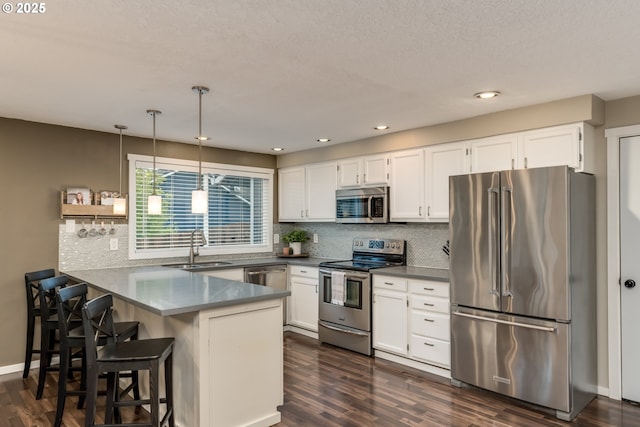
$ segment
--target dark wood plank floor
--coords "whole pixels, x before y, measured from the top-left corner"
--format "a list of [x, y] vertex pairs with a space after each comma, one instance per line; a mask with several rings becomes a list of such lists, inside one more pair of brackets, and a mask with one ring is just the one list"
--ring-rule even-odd
[[[473, 427], [597, 426], [640, 427], [640, 407], [598, 396], [571, 424], [556, 420], [551, 413], [514, 400], [473, 388], [459, 388], [452, 386], [448, 380], [391, 362], [364, 356], [328, 345], [319, 345], [316, 340], [292, 333], [286, 333], [284, 361], [285, 404], [281, 407], [282, 421], [277, 427], [312, 426], [438, 426]], [[36, 401], [37, 370], [33, 370], [28, 379], [22, 379], [19, 373], [0, 376], [0, 427], [50, 427], [55, 414], [56, 394], [56, 375], [49, 375], [43, 399]], [[79, 427], [84, 425], [84, 411], [74, 408], [78, 398], [70, 397], [65, 408], [64, 426]], [[143, 411], [138, 416], [130, 409], [125, 409], [123, 415], [125, 421], [148, 420], [148, 415]], [[99, 399], [98, 415], [103, 413], [104, 399]]]

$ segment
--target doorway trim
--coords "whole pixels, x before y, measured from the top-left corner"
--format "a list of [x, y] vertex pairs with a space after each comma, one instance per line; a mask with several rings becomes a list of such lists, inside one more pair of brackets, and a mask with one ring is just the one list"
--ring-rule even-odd
[[619, 196], [620, 186], [620, 138], [640, 135], [640, 125], [635, 125], [608, 129], [604, 130], [607, 141], [607, 246], [608, 320], [608, 356], [609, 378], [609, 398], [620, 400], [622, 392], [621, 387], [622, 374], [621, 369], [621, 315], [620, 262], [620, 200]]

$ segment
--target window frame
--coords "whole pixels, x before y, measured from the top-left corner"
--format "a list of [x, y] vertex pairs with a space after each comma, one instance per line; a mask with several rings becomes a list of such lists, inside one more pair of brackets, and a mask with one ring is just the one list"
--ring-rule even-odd
[[[275, 191], [274, 184], [274, 169], [206, 162], [202, 162], [202, 174], [217, 173], [263, 179], [267, 180], [265, 188], [269, 189], [270, 195], [264, 207], [266, 211], [266, 240], [264, 244], [256, 245], [238, 245], [203, 247], [199, 247], [200, 256], [213, 255], [222, 255], [273, 252], [273, 215]], [[137, 227], [136, 208], [136, 168], [153, 168], [153, 157], [139, 154], [128, 154], [127, 158], [128, 162], [129, 212], [128, 235], [128, 256], [129, 260], [164, 258], [189, 257], [189, 248], [137, 249], [136, 244]], [[176, 169], [181, 171], [198, 173], [199, 167], [197, 161], [162, 157], [156, 157], [156, 169]]]

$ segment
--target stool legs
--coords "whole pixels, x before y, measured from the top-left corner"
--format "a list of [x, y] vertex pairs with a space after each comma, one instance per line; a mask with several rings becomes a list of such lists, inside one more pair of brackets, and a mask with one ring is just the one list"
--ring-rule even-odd
[[33, 347], [34, 342], [35, 326], [35, 317], [28, 312], [27, 333], [27, 338], [25, 356], [25, 360], [23, 374], [23, 378], [27, 378], [29, 374], [32, 358], [34, 352]]
[[52, 353], [55, 342], [55, 330], [43, 330], [41, 336], [41, 343], [39, 375], [37, 390], [36, 395], [36, 400], [41, 400], [45, 384], [47, 371], [51, 364]]
[[174, 427], [175, 425], [174, 419], [173, 390], [173, 384], [172, 353], [170, 353], [164, 362], [165, 380], [165, 394], [166, 406], [168, 413], [168, 423], [170, 427]]

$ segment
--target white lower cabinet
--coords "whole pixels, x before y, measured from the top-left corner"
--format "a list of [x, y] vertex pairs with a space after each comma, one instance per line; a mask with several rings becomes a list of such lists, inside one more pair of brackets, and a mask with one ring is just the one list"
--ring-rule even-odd
[[389, 351], [397, 354], [404, 355], [408, 354], [407, 341], [407, 318], [406, 314], [407, 310], [407, 280], [402, 278], [374, 275], [373, 282], [373, 332], [372, 336], [373, 340], [373, 347], [376, 349]]
[[409, 279], [410, 305], [410, 317], [409, 326], [410, 340], [409, 353], [411, 357], [446, 368], [450, 368], [450, 325], [449, 302], [449, 283], [432, 281]]
[[319, 298], [318, 294], [319, 272], [317, 268], [300, 266], [290, 266], [290, 288], [291, 294], [289, 308], [289, 324], [315, 332], [318, 332], [318, 316]]
[[386, 354], [403, 357], [391, 359], [400, 363], [407, 361], [425, 363], [441, 369], [437, 373], [447, 372], [450, 367], [450, 331], [449, 308], [449, 282], [412, 279], [374, 274], [373, 279], [373, 346], [376, 351], [376, 355], [384, 358]]

